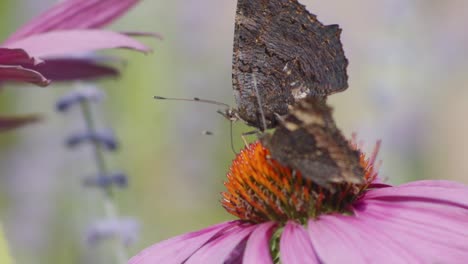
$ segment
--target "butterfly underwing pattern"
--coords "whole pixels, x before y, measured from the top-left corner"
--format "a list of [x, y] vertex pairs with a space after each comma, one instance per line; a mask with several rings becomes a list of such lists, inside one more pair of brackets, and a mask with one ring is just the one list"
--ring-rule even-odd
[[332, 109], [328, 107], [323, 99], [309, 97], [298, 102], [292, 107], [290, 107], [289, 114], [282, 118], [273, 134], [264, 134], [261, 138], [262, 143], [270, 150], [271, 157], [283, 164], [301, 172], [302, 176], [311, 180], [317, 184], [329, 189], [332, 183], [362, 183], [363, 179], [364, 171], [360, 164], [360, 155], [359, 151], [355, 150], [345, 138], [337, 127], [332, 116]]
[[262, 107], [267, 127], [271, 128], [277, 125], [276, 115], [284, 115], [288, 113], [288, 106], [301, 99], [307, 97], [323, 98], [330, 94], [344, 90], [348, 87], [346, 70], [348, 62], [345, 57], [340, 38], [341, 29], [336, 25], [324, 25], [300, 3], [296, 0], [238, 0], [235, 22], [233, 57], [232, 80], [237, 107], [237, 115], [248, 124], [257, 128], [263, 129], [260, 107]]

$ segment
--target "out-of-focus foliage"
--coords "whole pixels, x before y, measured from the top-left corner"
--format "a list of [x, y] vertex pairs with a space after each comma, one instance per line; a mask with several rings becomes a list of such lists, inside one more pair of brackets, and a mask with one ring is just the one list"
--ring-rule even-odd
[[7, 264], [11, 264], [12, 262], [10, 254], [8, 249], [8, 245], [5, 237], [3, 233], [3, 231], [1, 223], [0, 224], [0, 263]]

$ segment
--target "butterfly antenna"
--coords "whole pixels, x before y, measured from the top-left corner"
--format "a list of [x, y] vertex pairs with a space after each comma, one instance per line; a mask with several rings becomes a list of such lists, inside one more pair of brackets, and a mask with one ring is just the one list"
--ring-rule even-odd
[[260, 113], [261, 115], [263, 128], [262, 131], [265, 131], [267, 128], [265, 116], [262, 105], [261, 99], [258, 88], [257, 87], [257, 82], [256, 77], [254, 72], [252, 75], [253, 79], [254, 89], [256, 94], [257, 100], [259, 107]]
[[220, 102], [212, 100], [202, 99], [195, 97], [190, 99], [188, 98], [174, 98], [168, 97], [154, 96], [153, 98], [157, 100], [166, 100], [183, 101], [194, 102], [198, 102], [216, 105], [221, 106], [223, 106], [227, 108], [229, 108], [231, 107], [227, 104]]

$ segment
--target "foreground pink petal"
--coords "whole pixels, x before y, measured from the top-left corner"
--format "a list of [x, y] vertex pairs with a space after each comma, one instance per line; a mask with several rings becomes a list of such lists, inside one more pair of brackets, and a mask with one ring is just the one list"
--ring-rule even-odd
[[65, 81], [76, 80], [91, 79], [103, 77], [115, 77], [119, 75], [119, 71], [115, 68], [111, 66], [100, 64], [96, 61], [88, 58], [81, 59], [69, 58], [59, 58], [55, 59], [48, 59], [43, 63], [28, 68], [39, 72], [48, 79], [55, 81]]
[[314, 248], [307, 233], [302, 226], [293, 221], [288, 221], [285, 227], [281, 236], [280, 243], [280, 259], [283, 264], [299, 264], [308, 263], [312, 264], [317, 263], [321, 263], [317, 256]]
[[422, 262], [449, 263], [468, 263], [468, 229], [466, 228], [468, 220], [468, 189], [462, 185], [445, 181], [422, 181], [396, 187], [379, 189], [368, 193], [365, 198], [356, 205], [356, 212], [360, 217], [368, 219], [369, 223], [378, 230], [384, 229], [386, 234], [394, 236], [408, 250], [417, 255]]
[[370, 191], [365, 195], [364, 199], [391, 199], [400, 200], [415, 197], [422, 199], [435, 200], [440, 202], [443, 200], [452, 203], [464, 208], [468, 208], [468, 187], [462, 184], [445, 181], [418, 181], [408, 184], [404, 184], [400, 186], [396, 186], [389, 188], [383, 188]]
[[48, 85], [51, 82], [40, 73], [34, 70], [28, 69], [21, 66], [16, 66], [0, 65], [0, 81], [12, 81], [27, 82], [35, 84], [44, 87]]
[[383, 232], [369, 228], [365, 218], [361, 219], [357, 219], [353, 216], [330, 215], [321, 217], [318, 221], [309, 221], [308, 229], [311, 240], [318, 253], [321, 260], [325, 263], [374, 263], [377, 259], [379, 263], [418, 263], [414, 257], [406, 251], [404, 243], [394, 243], [393, 237]]
[[140, 0], [66, 0], [57, 4], [22, 27], [9, 37], [6, 43], [12, 42], [35, 34], [47, 32], [52, 30], [83, 29], [99, 28], [108, 24], [119, 17], [126, 12]]
[[464, 189], [468, 188], [468, 186], [464, 184], [457, 182], [445, 180], [418, 180], [420, 181], [415, 181], [406, 183], [398, 186], [393, 186], [396, 187], [400, 188], [407, 187], [411, 187], [415, 186], [426, 187], [447, 188], [464, 188]]
[[223, 231], [223, 233], [207, 243], [192, 255], [185, 263], [190, 264], [204, 263], [207, 264], [230, 263], [239, 263], [242, 259], [243, 253], [245, 249], [245, 243], [246, 239], [251, 233], [255, 229], [255, 225], [244, 223], [245, 224], [240, 224], [228, 230]]
[[219, 233], [226, 229], [234, 228], [239, 225], [239, 221], [231, 221], [215, 225], [211, 227], [195, 232], [189, 233], [166, 240], [156, 244], [144, 250], [129, 260], [128, 264], [143, 264], [166, 263], [181, 263], [191, 256], [195, 252]]
[[37, 66], [38, 61], [31, 57], [27, 52], [22, 49], [16, 49], [0, 48], [0, 81], [14, 81], [27, 82], [35, 84], [41, 86], [47, 86], [50, 81], [38, 71], [34, 69], [31, 69], [31, 67]]
[[468, 189], [460, 184], [444, 181], [420, 181], [396, 187], [382, 188], [368, 191], [365, 196], [354, 205], [354, 216], [334, 215], [325, 215], [316, 220], [310, 220], [308, 226], [309, 235], [321, 259], [326, 263], [373, 263], [377, 258], [379, 263], [468, 263], [468, 231], [466, 227], [468, 220]]
[[[360, 246], [356, 243], [355, 239], [364, 239], [353, 231], [354, 227], [352, 227], [353, 216], [343, 216], [336, 214], [338, 215], [322, 216], [317, 220], [309, 220], [307, 229], [314, 248], [316, 249], [321, 259], [327, 263], [367, 263], [372, 259], [365, 248], [365, 246]], [[330, 219], [335, 219], [342, 222], [343, 225], [349, 225], [346, 227], [338, 227], [331, 223]], [[341, 230], [346, 228], [350, 228], [347, 230]]]
[[22, 116], [4, 117], [0, 116], [0, 132], [4, 132], [13, 129], [32, 123], [38, 121], [40, 118], [36, 115], [26, 115]]
[[75, 53], [83, 53], [101, 49], [124, 48], [132, 49], [143, 52], [148, 52], [151, 50], [139, 42], [125, 35], [110, 31], [98, 30], [69, 30], [65, 31], [56, 31], [35, 35], [6, 44], [4, 47], [9, 48], [15, 48], [24, 49], [30, 56], [37, 57], [50, 57], [67, 55]]
[[272, 258], [270, 252], [270, 240], [272, 236], [274, 229], [277, 225], [273, 222], [267, 222], [259, 225], [250, 236], [247, 242], [242, 264], [273, 264]]
[[0, 65], [34, 65], [38, 63], [38, 62], [25, 51], [21, 49], [16, 49], [0, 48]]

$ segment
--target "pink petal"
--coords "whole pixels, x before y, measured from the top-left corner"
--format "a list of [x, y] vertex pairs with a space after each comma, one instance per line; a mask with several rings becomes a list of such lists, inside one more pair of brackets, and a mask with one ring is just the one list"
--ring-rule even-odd
[[14, 49], [0, 48], [0, 64], [7, 65], [33, 65], [37, 63], [39, 63], [38, 62], [22, 49]]
[[157, 39], [162, 40], [163, 40], [163, 36], [161, 34], [153, 32], [149, 32], [133, 31], [118, 31], [122, 34], [133, 37], [148, 37]]
[[[243, 243], [246, 239], [252, 232], [255, 228], [255, 225], [247, 224], [239, 225], [225, 232], [221, 235], [213, 240], [207, 243], [190, 257], [185, 263], [188, 264], [196, 264], [200, 263], [207, 264], [231, 263], [235, 263], [238, 261], [233, 261], [231, 254], [236, 253], [235, 251], [239, 244]], [[235, 254], [236, 260], [239, 254]]]
[[126, 12], [138, 2], [138, 0], [66, 0], [57, 4], [25, 25], [8, 38], [7, 42], [15, 41], [35, 34], [48, 32], [54, 30], [79, 29], [86, 29], [99, 28], [111, 22], [119, 17]]
[[389, 236], [377, 229], [373, 229], [367, 225], [367, 219], [363, 217], [336, 215], [321, 216], [317, 221], [310, 220], [308, 227], [309, 234], [313, 244], [316, 249], [321, 260], [325, 263], [390, 263], [414, 263], [415, 257], [407, 252], [404, 244], [394, 243], [391, 236]]
[[415, 186], [428, 187], [438, 187], [457, 188], [468, 188], [468, 186], [464, 184], [452, 181], [442, 180], [422, 180], [418, 181], [415, 181], [403, 184], [398, 186], [399, 188], [402, 187], [407, 187], [411, 186], [411, 187]]
[[381, 200], [374, 200], [372, 199], [361, 201], [354, 206], [355, 210], [354, 213], [359, 216], [361, 213], [369, 211], [375, 208], [384, 208], [390, 212], [394, 212], [399, 218], [405, 219], [409, 216], [412, 222], [416, 221], [410, 216], [414, 213], [419, 215], [426, 214], [432, 218], [436, 218], [440, 220], [432, 224], [444, 225], [444, 218], [451, 222], [451, 225], [445, 226], [445, 229], [450, 230], [453, 232], [457, 230], [464, 230], [468, 236], [468, 230], [462, 229], [458, 229], [453, 221], [460, 219], [464, 219], [468, 218], [468, 210], [461, 208], [456, 205], [447, 204], [445, 201], [416, 199], [410, 198], [406, 200], [393, 200], [389, 201]]
[[269, 222], [258, 225], [255, 229], [250, 236], [247, 242], [246, 248], [243, 259], [243, 264], [273, 264], [271, 253], [270, 255], [270, 240], [272, 236], [273, 231], [276, 226], [274, 222]]
[[39, 72], [45, 76], [45, 77], [54, 81], [67, 81], [74, 80], [93, 79], [103, 77], [110, 77], [119, 75], [119, 71], [111, 66], [97, 64], [97, 63], [89, 59], [81, 59], [66, 58], [62, 59], [47, 59], [45, 62], [35, 66], [30, 67], [30, 68]]
[[367, 192], [361, 199], [368, 201], [369, 200], [404, 201], [412, 201], [417, 200], [432, 203], [444, 204], [448, 206], [455, 206], [466, 211], [468, 208], [468, 187], [463, 187], [458, 184], [450, 184], [446, 182], [439, 182], [435, 181], [431, 183], [431, 181], [423, 181], [420, 186], [416, 183], [394, 187], [375, 189]]
[[468, 231], [466, 227], [468, 222], [468, 211], [457, 208], [453, 210], [450, 205], [446, 205], [440, 206], [440, 204], [418, 200], [414, 201], [390, 202], [386, 202], [370, 200], [365, 202], [366, 206], [361, 208], [360, 217], [368, 219], [368, 226], [373, 226], [378, 230], [392, 236], [403, 246], [418, 256], [421, 262], [450, 263], [468, 263]]
[[280, 244], [280, 255], [281, 263], [286, 264], [321, 263], [316, 254], [315, 250], [307, 233], [302, 226], [290, 220], [286, 225], [281, 235]]
[[[320, 259], [326, 263], [345, 263], [349, 261], [349, 263], [366, 263], [371, 259], [365, 251], [361, 251], [361, 247], [355, 242], [357, 234], [356, 233], [349, 218], [342, 216], [334, 215], [332, 216], [322, 216], [316, 221], [310, 220], [308, 224], [308, 232], [314, 248], [316, 249]], [[340, 220], [342, 218], [343, 225], [349, 224], [347, 226], [339, 227], [338, 225], [334, 225], [329, 222], [330, 217], [335, 217]], [[341, 231], [345, 228], [345, 232]]]
[[0, 65], [0, 81], [14, 81], [27, 82], [35, 84], [39, 86], [47, 86], [50, 82], [50, 80], [46, 79], [42, 74], [36, 71], [18, 66]]
[[466, 186], [446, 181], [420, 181], [396, 187], [387, 187], [368, 191], [364, 197], [354, 204], [354, 216], [332, 215], [321, 216], [317, 221], [309, 220], [308, 229], [313, 246], [317, 251], [320, 259], [325, 263], [468, 263], [468, 212], [467, 208], [468, 192]]
[[143, 264], [166, 263], [182, 263], [209, 241], [225, 230], [233, 229], [240, 225], [240, 221], [231, 221], [215, 225], [202, 230], [181, 235], [158, 243], [144, 250], [129, 260], [128, 264]]
[[10, 117], [0, 116], [0, 132], [5, 132], [12, 129], [18, 128], [20, 127], [40, 120], [39, 116], [35, 115], [26, 115], [22, 116], [12, 116]]
[[83, 53], [102, 49], [121, 48], [125, 48], [132, 49], [143, 52], [148, 52], [151, 50], [141, 43], [125, 35], [109, 31], [99, 30], [68, 30], [66, 31], [56, 31], [35, 35], [9, 43], [3, 47], [10, 48], [17, 48], [24, 49], [30, 56], [37, 57], [50, 57], [66, 55], [77, 53]]

